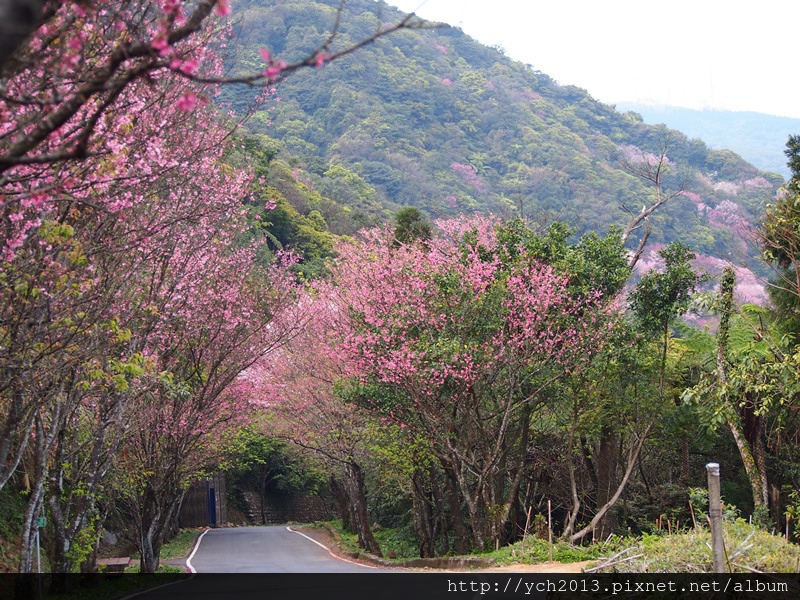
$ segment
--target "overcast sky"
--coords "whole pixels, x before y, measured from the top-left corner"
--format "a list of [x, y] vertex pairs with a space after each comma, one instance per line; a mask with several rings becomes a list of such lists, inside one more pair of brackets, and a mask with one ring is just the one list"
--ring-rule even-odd
[[585, 88], [593, 97], [605, 103], [638, 102], [685, 107], [749, 111], [800, 118], [800, 72], [797, 51], [800, 34], [800, 3], [795, 0], [664, 0], [658, 3], [650, 0], [386, 0], [402, 10], [454, 25], [484, 44], [501, 46], [509, 57], [529, 64], [560, 82]]

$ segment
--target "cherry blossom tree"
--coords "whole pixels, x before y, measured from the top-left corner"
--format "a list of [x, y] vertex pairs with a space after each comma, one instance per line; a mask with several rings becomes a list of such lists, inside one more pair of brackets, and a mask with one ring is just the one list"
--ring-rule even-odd
[[368, 513], [364, 463], [374, 442], [374, 419], [354, 405], [343, 400], [336, 392], [337, 386], [345, 376], [345, 365], [332, 343], [340, 337], [341, 327], [346, 325], [336, 316], [336, 308], [323, 299], [310, 305], [311, 316], [303, 330], [267, 360], [261, 360], [246, 375], [254, 384], [255, 395], [273, 417], [271, 433], [291, 441], [298, 446], [312, 452], [326, 464], [329, 472], [331, 489], [341, 508], [343, 522], [357, 533], [360, 546], [370, 553], [380, 556], [381, 550], [372, 532]]
[[124, 441], [117, 466], [125, 475], [114, 497], [127, 523], [123, 531], [142, 553], [142, 572], [153, 572], [158, 567], [160, 548], [174, 525], [186, 490], [191, 482], [208, 473], [218, 464], [233, 431], [248, 424], [252, 416], [248, 381], [239, 378], [255, 361], [268, 355], [291, 337], [304, 320], [296, 305], [296, 289], [287, 267], [277, 264], [265, 271], [254, 267], [254, 253], [248, 249], [225, 255], [211, 250], [207, 256], [194, 254], [176, 276], [182, 280], [182, 294], [171, 308], [170, 316], [158, 324], [144, 353], [156, 363], [155, 376], [148, 386], [141, 386], [134, 400], [135, 414], [130, 417], [131, 434]]
[[[4, 280], [3, 295], [11, 301], [5, 307], [4, 324], [28, 324], [20, 337], [21, 325], [3, 328], [9, 342], [4, 347], [5, 385], [14, 391], [17, 406], [26, 409], [7, 413], [5, 421], [4, 478], [10, 477], [32, 438], [37, 441], [34, 484], [23, 542], [23, 556], [31, 558], [30, 531], [44, 490], [50, 448], [58, 442], [59, 453], [71, 453], [61, 446], [70, 438], [57, 432], [87, 419], [87, 412], [105, 405], [104, 411], [119, 415], [123, 404], [129, 402], [128, 380], [141, 369], [130, 366], [149, 364], [143, 354], [151, 337], [190, 287], [186, 281], [169, 273], [194, 273], [186, 265], [189, 258], [209, 260], [229, 245], [242, 225], [235, 225], [249, 181], [247, 174], [232, 171], [220, 163], [228, 130], [220, 126], [198, 126], [200, 115], [180, 110], [175, 101], [181, 90], [170, 88], [157, 97], [129, 103], [130, 118], [138, 120], [138, 130], [122, 125], [107, 136], [116, 149], [95, 171], [83, 173], [63, 210], [44, 214], [43, 220], [5, 260], [5, 273], [15, 275]], [[124, 418], [98, 420], [95, 440], [119, 440], [110, 430], [124, 426]], [[90, 161], [80, 165], [64, 165], [65, 173], [89, 167]], [[108, 468], [98, 468], [87, 476], [97, 484], [96, 477]], [[104, 463], [114, 450], [117, 442], [106, 448]], [[95, 390], [101, 383], [103, 391], [96, 397]]]
[[[127, 0], [112, 10], [105, 5], [77, 0], [48, 0], [28, 4], [6, 0], [1, 8], [6, 12], [4, 46], [0, 51], [0, 72], [5, 84], [0, 95], [0, 115], [14, 114], [14, 118], [4, 118], [0, 136], [0, 174], [13, 180], [21, 176], [10, 172], [23, 165], [40, 166], [101, 155], [107, 151], [103, 123], [109, 116], [125, 110], [121, 98], [128, 87], [138, 82], [146, 82], [170, 72], [186, 81], [270, 86], [302, 67], [317, 67], [350, 53], [384, 35], [403, 28], [424, 27], [425, 23], [411, 14], [394, 24], [377, 27], [373, 35], [351, 44], [335, 46], [339, 31], [338, 16], [327, 39], [301, 59], [288, 63], [261, 49], [265, 69], [232, 78], [209, 72], [205, 67], [214, 54], [208, 52], [210, 39], [221, 34], [223, 26], [216, 17], [230, 14], [229, 0]], [[191, 90], [181, 97], [181, 107], [192, 109], [201, 97]]]
[[439, 235], [425, 243], [397, 247], [390, 230], [367, 231], [363, 240], [345, 244], [339, 249], [341, 260], [333, 270], [333, 283], [320, 287], [320, 296], [337, 307], [337, 315], [348, 324], [341, 329], [340, 349], [350, 380], [342, 393], [385, 419], [426, 436], [445, 471], [453, 477], [467, 508], [475, 548], [483, 548], [500, 542], [525, 471], [531, 420], [544, 401], [546, 387], [567, 373], [583, 368], [602, 345], [615, 313], [607, 307], [600, 292], [590, 289], [580, 296], [569, 289], [569, 276], [542, 262], [511, 226], [505, 229], [489, 219], [477, 218], [438, 222]]

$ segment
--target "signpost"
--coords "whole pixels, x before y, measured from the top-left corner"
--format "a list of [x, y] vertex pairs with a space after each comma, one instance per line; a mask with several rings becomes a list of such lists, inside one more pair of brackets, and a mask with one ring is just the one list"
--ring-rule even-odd
[[40, 530], [46, 526], [46, 517], [38, 517], [36, 523], [37, 527], [36, 532], [36, 540], [37, 562], [37, 573], [41, 574], [41, 565], [40, 542]]

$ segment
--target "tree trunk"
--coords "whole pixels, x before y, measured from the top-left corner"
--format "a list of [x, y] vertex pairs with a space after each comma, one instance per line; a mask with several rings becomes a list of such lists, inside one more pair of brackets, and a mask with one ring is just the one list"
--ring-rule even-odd
[[445, 479], [432, 463], [428, 468], [429, 478], [430, 478], [432, 503], [434, 511], [434, 553], [438, 555], [438, 548], [440, 547], [437, 543], [441, 538], [444, 542], [444, 546], [446, 553], [450, 549], [448, 535], [452, 529], [448, 522], [448, 516], [446, 506], [446, 490]]
[[266, 516], [266, 487], [269, 481], [271, 469], [267, 469], [267, 473], [261, 473], [259, 479], [260, 482], [259, 487], [259, 495], [261, 519], [263, 525], [266, 525], [267, 521]]
[[760, 403], [754, 395], [748, 393], [745, 404], [739, 407], [739, 411], [742, 421], [744, 435], [752, 452], [760, 478], [760, 494], [764, 506], [769, 506], [770, 495], [763, 435], [763, 417], [756, 412]]
[[19, 573], [29, 573], [34, 572], [35, 537], [37, 528], [37, 518], [41, 516], [40, 511], [45, 501], [45, 484], [48, 472], [49, 453], [60, 425], [63, 406], [59, 401], [51, 408], [49, 427], [48, 429], [41, 415], [37, 414], [35, 420], [35, 436], [33, 448], [33, 469], [32, 486], [24, 518], [20, 552]]
[[140, 555], [140, 573], [155, 573], [160, 563], [160, 552], [155, 551], [154, 542], [157, 538], [158, 528], [157, 523], [162, 520], [162, 511], [158, 496], [148, 487], [144, 494], [141, 506], [139, 535], [136, 545]]
[[581, 500], [578, 494], [575, 472], [574, 457], [575, 433], [577, 428], [578, 418], [578, 412], [576, 409], [574, 412], [567, 442], [567, 467], [569, 476], [571, 499], [571, 504], [566, 521], [563, 533], [564, 538], [569, 537], [574, 531], [575, 524], [581, 508]]
[[474, 548], [479, 551], [485, 550], [485, 534], [486, 524], [481, 511], [481, 487], [479, 483], [474, 486], [478, 489], [472, 490], [463, 473], [456, 471], [457, 483], [466, 506], [470, 524], [472, 529], [472, 543]]
[[754, 505], [755, 508], [767, 505], [766, 504], [763, 496], [762, 477], [752, 451], [744, 436], [737, 418], [729, 417], [727, 422], [741, 457], [746, 474], [750, 483]]
[[684, 436], [681, 441], [681, 457], [680, 480], [683, 485], [688, 485], [690, 477], [690, 441], [688, 437]]
[[37, 477], [27, 505], [24, 517], [20, 549], [19, 574], [36, 572], [37, 565], [35, 563], [35, 537], [37, 530], [37, 519], [42, 506], [44, 493], [43, 478]]
[[[750, 446], [744, 434], [737, 409], [726, 396], [724, 400], [728, 411], [727, 423], [739, 451], [751, 488], [755, 508], [768, 505], [768, 486], [766, 486], [766, 473], [761, 473]], [[736, 278], [735, 271], [728, 266], [723, 272], [720, 287], [720, 322], [717, 340], [717, 351], [716, 364], [718, 384], [723, 391], [727, 388], [728, 376], [726, 366], [726, 359], [730, 322], [730, 318], [733, 312], [733, 295]]]
[[143, 536], [141, 541], [139, 550], [140, 554], [140, 573], [155, 573], [159, 566], [160, 562], [160, 552], [156, 553], [153, 546], [153, 537], [152, 532], [148, 532], [148, 534]]
[[[518, 444], [519, 451], [517, 464], [511, 470], [513, 477], [508, 487], [503, 504], [503, 512], [498, 519], [499, 527], [495, 534], [495, 544], [505, 542], [506, 531], [511, 530], [511, 538], [515, 537], [511, 526], [517, 514], [511, 509], [519, 505], [519, 495], [523, 479], [528, 470], [528, 459], [527, 455], [530, 429], [529, 425], [532, 411], [529, 405], [525, 405], [520, 416], [520, 428]], [[502, 495], [502, 490], [505, 486], [505, 481], [499, 481], [501, 488], [497, 493]]]
[[353, 520], [351, 517], [350, 504], [348, 500], [347, 492], [341, 483], [331, 474], [329, 481], [329, 486], [339, 509], [339, 515], [342, 521], [342, 526], [344, 530], [351, 531], [355, 531]]
[[363, 471], [356, 462], [348, 462], [345, 468], [349, 498], [353, 520], [359, 539], [359, 545], [369, 553], [379, 557], [383, 556], [371, 530], [368, 514], [366, 496], [366, 489]]
[[[617, 488], [616, 473], [617, 475], [619, 438], [616, 432], [610, 427], [606, 426], [602, 430], [595, 461], [598, 486], [596, 490], [596, 507], [599, 509], [609, 503]], [[607, 511], [597, 524], [595, 531], [600, 538], [604, 539], [616, 530], [617, 526], [616, 516], [613, 512]]]
[[427, 558], [436, 556], [435, 545], [435, 529], [433, 509], [429, 491], [422, 473], [418, 470], [412, 475], [414, 527], [420, 540], [420, 558]]
[[9, 387], [14, 390], [11, 395], [11, 400], [8, 410], [8, 414], [4, 417], [3, 428], [0, 432], [0, 491], [15, 472], [28, 446], [34, 424], [34, 412], [31, 406], [26, 406], [20, 384], [13, 384]]
[[442, 462], [445, 474], [446, 484], [446, 497], [450, 514], [450, 523], [454, 532], [455, 542], [455, 550], [457, 555], [464, 555], [470, 553], [470, 537], [463, 516], [458, 491], [457, 479], [453, 468]]
[[159, 494], [148, 489], [142, 500], [139, 527], [139, 534], [136, 541], [136, 545], [141, 555], [140, 572], [145, 573], [155, 573], [160, 565], [160, 553], [166, 539], [175, 527], [186, 490], [179, 491], [171, 498], [163, 493]]

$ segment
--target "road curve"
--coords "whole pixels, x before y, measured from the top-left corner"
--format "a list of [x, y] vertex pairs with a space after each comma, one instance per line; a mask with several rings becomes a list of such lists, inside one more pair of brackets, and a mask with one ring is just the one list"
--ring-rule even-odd
[[194, 572], [201, 573], [376, 573], [382, 570], [334, 556], [326, 547], [302, 533], [285, 526], [262, 526], [258, 527], [225, 528], [208, 530], [201, 538], [187, 562], [187, 566]]

